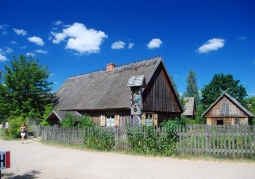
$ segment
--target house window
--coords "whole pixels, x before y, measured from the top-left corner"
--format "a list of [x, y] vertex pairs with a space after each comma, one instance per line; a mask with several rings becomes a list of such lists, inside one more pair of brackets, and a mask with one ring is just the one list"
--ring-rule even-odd
[[153, 117], [152, 119], [153, 114], [146, 114], [146, 120], [145, 118], [146, 122], [146, 126], [153, 126]]
[[106, 115], [106, 126], [110, 126], [108, 127], [112, 126], [110, 127], [115, 126], [115, 119], [114, 115]]
[[217, 125], [223, 125], [224, 124], [223, 120], [217, 120]]

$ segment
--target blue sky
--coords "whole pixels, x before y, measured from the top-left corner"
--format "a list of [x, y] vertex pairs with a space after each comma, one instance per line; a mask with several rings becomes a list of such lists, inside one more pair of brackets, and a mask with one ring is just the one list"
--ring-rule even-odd
[[69, 76], [76, 75], [106, 68], [106, 64], [112, 62], [118, 65], [125, 64], [144, 59], [148, 59], [157, 56], [162, 56], [165, 64], [170, 75], [172, 75], [180, 93], [185, 91], [187, 84], [186, 80], [189, 70], [195, 71], [199, 89], [202, 88], [212, 80], [214, 74], [224, 73], [233, 75], [235, 80], [239, 80], [249, 95], [255, 95], [255, 0], [249, 0], [156, 0], [123, 0], [119, 1], [111, 0], [107, 1], [97, 0], [90, 1], [66, 0], [61, 1], [29, 0], [20, 1], [12, 0], [0, 0], [0, 70], [4, 70], [4, 66], [9, 64], [13, 54], [17, 56], [21, 54], [25, 55], [32, 54], [35, 58], [39, 58], [42, 65], [49, 65], [49, 70], [52, 74], [48, 80], [54, 83], [53, 87], [56, 91]]

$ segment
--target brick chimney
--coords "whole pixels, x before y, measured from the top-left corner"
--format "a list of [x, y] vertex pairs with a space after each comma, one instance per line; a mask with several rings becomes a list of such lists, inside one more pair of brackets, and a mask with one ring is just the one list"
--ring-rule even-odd
[[108, 63], [110, 64], [107, 64], [106, 68], [106, 72], [110, 72], [117, 66], [113, 63]]

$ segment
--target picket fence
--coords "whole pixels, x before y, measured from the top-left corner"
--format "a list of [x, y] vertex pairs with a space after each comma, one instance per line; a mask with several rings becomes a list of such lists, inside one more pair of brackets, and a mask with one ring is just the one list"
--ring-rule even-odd
[[[229, 155], [254, 156], [255, 152], [255, 125], [240, 126], [227, 125], [221, 126], [203, 125], [186, 125], [186, 127], [181, 128], [177, 128], [177, 133], [176, 152], [186, 153], [191, 154], [201, 154], [224, 155]], [[38, 134], [42, 140], [50, 142], [65, 143], [73, 144], [84, 145], [84, 141], [85, 133], [89, 135], [88, 128], [74, 127], [66, 128], [52, 127], [50, 128], [41, 126], [36, 128]], [[103, 131], [114, 132], [114, 136], [115, 144], [114, 149], [120, 150], [124, 150], [129, 151], [130, 149], [127, 135], [127, 131], [118, 127], [101, 128], [100, 130]], [[166, 135], [166, 129], [157, 127], [153, 130], [159, 135]], [[146, 137], [146, 134], [143, 135]]]
[[255, 154], [255, 125], [226, 125], [222, 126], [202, 125], [187, 125], [187, 126], [178, 130], [178, 134], [177, 149], [179, 152], [183, 152], [191, 154], [202, 154], [225, 155], [238, 155], [245, 156], [249, 155], [251, 156]]

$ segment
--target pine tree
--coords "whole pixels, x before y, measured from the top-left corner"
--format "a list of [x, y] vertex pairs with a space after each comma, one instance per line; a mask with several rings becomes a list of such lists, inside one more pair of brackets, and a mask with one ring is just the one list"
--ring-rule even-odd
[[187, 85], [186, 90], [183, 95], [185, 97], [194, 97], [195, 100], [197, 105], [200, 103], [200, 99], [198, 90], [197, 81], [196, 75], [194, 71], [192, 70], [190, 70], [188, 76], [186, 80], [187, 80]]

